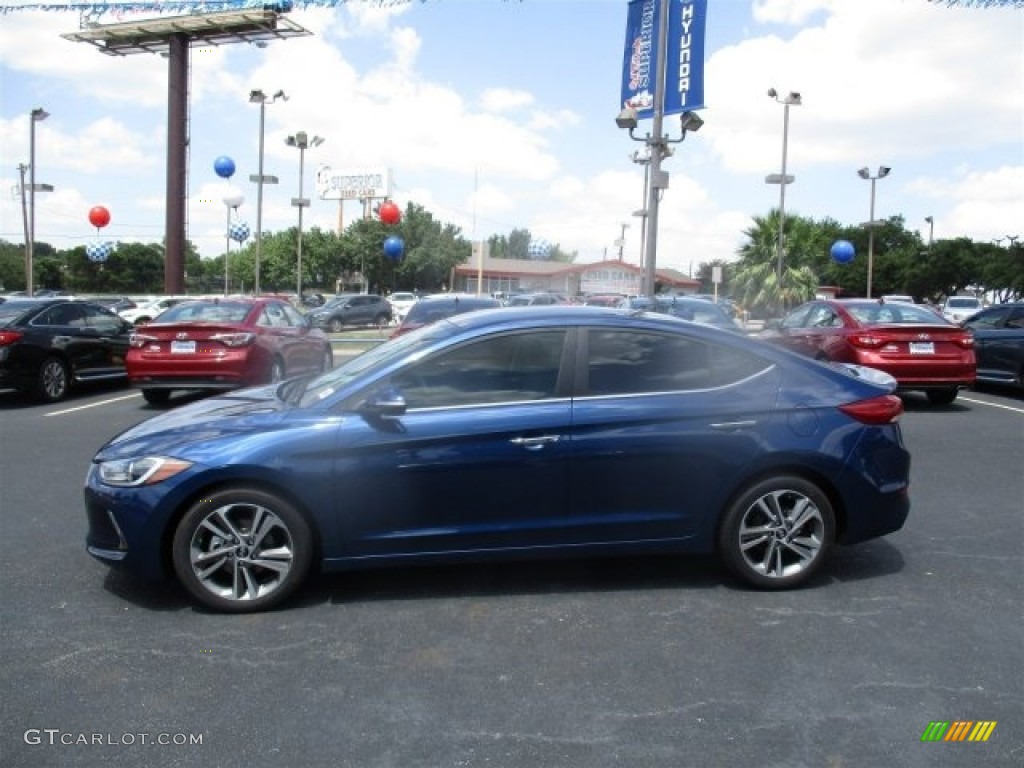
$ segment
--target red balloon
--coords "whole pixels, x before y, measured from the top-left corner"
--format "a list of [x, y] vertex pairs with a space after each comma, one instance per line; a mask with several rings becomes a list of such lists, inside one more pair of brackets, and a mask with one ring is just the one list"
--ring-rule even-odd
[[90, 223], [99, 228], [105, 227], [109, 224], [111, 216], [109, 210], [102, 206], [96, 206], [90, 209], [88, 216]]
[[379, 218], [384, 224], [391, 225], [397, 224], [401, 218], [401, 212], [398, 206], [394, 203], [390, 201], [386, 201], [379, 206]]

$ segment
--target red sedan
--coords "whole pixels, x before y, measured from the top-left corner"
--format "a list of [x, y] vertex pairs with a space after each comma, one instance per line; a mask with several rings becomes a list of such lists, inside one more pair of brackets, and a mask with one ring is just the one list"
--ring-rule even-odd
[[185, 301], [167, 310], [158, 319], [138, 328], [131, 338], [126, 363], [129, 384], [140, 389], [149, 403], [166, 402], [172, 390], [224, 390], [275, 382], [288, 377], [331, 369], [333, 363], [331, 344], [324, 332], [311, 326], [302, 314], [287, 302], [273, 298], [228, 297]]
[[814, 300], [795, 308], [776, 325], [762, 332], [759, 337], [819, 360], [859, 364], [882, 370], [895, 378], [900, 389], [924, 391], [933, 404], [951, 404], [961, 388], [971, 386], [975, 383], [976, 363], [973, 338], [970, 332], [939, 317], [932, 311], [914, 304], [867, 299]]

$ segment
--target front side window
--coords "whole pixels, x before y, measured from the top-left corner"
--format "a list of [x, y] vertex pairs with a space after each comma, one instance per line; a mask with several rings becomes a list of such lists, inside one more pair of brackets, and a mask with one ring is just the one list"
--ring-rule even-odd
[[391, 384], [402, 393], [408, 408], [446, 407], [541, 400], [555, 397], [566, 330], [554, 330], [528, 333], [515, 333], [489, 337], [462, 345], [412, 365], [392, 377]]

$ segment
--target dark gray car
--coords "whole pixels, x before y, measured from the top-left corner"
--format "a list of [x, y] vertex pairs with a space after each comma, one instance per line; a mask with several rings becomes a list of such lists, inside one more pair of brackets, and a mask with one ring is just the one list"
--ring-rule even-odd
[[378, 294], [341, 294], [327, 302], [323, 306], [308, 313], [308, 317], [312, 325], [334, 332], [340, 331], [345, 327], [369, 325], [382, 326], [391, 322], [393, 310], [389, 302]]

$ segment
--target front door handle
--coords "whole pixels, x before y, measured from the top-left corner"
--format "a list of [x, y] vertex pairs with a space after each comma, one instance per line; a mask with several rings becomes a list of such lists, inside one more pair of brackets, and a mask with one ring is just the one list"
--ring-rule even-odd
[[528, 450], [534, 451], [542, 449], [545, 445], [556, 443], [560, 440], [560, 436], [556, 435], [547, 435], [549, 436], [527, 437], [520, 437], [509, 440], [512, 444], [524, 447]]

